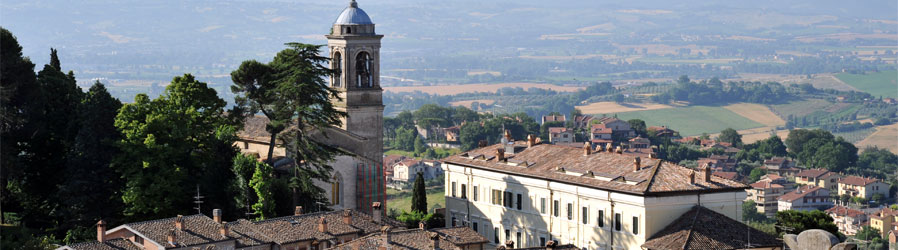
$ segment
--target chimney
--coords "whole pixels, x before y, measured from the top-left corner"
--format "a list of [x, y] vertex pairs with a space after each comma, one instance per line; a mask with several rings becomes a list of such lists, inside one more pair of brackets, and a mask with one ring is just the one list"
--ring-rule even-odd
[[327, 222], [325, 218], [325, 217], [321, 216], [318, 222], [318, 231], [321, 233], [326, 233], [328, 228], [327, 227]]
[[501, 148], [500, 147], [497, 151], [496, 155], [497, 161], [504, 161], [505, 159], [505, 155], [504, 157], [505, 150]]
[[711, 163], [709, 163], [700, 168], [700, 173], [702, 176], [704, 182], [710, 183], [711, 181]]
[[641, 159], [640, 157], [636, 157], [634, 160], [634, 172], [637, 171], [639, 171], [641, 168]]
[[390, 234], [391, 228], [390, 226], [384, 226], [381, 228], [382, 244], [384, 246], [389, 246], [391, 242], [391, 238]]
[[106, 224], [104, 220], [100, 220], [97, 224], [97, 241], [100, 242], [104, 242], [106, 237], [105, 235], [106, 233]]
[[431, 242], [432, 248], [435, 250], [440, 249], [439, 246], [439, 237], [437, 233], [435, 232], [429, 232], [428, 235]]
[[690, 171], [688, 175], [690, 185], [691, 184], [695, 184], [695, 171], [693, 170], [691, 171]]
[[213, 212], [213, 220], [217, 223], [221, 223], [222, 221], [221, 217], [222, 215], [222, 211], [219, 209], [213, 209], [212, 214]]
[[611, 143], [606, 143], [606, 148], [607, 152], [613, 152], [613, 147]]
[[510, 142], [514, 140], [513, 139], [511, 135], [510, 130], [505, 130], [504, 134], [505, 138]]
[[419, 223], [419, 229], [426, 229], [426, 224], [422, 221], [420, 222]]
[[489, 143], [485, 140], [480, 140], [478, 143], [478, 148], [482, 148], [487, 146], [488, 144]]
[[510, 240], [507, 240], [505, 243], [506, 250], [507, 249], [514, 249], [514, 241]]
[[528, 144], [528, 148], [532, 147], [536, 145], [536, 137], [533, 135], [531, 134], [527, 136]]
[[617, 146], [615, 149], [616, 153], [621, 154], [622, 154], [623, 150], [622, 150], [621, 146]]
[[175, 228], [180, 231], [183, 231], [184, 229], [184, 220], [182, 215], [177, 215], [177, 217], [175, 221]]
[[294, 216], [298, 216], [303, 214], [303, 207], [301, 206], [296, 206], [294, 210]]
[[352, 225], [352, 214], [350, 209], [344, 209], [342, 213], [343, 222], [347, 225]]
[[592, 149], [590, 144], [589, 142], [585, 142], [584, 145], [584, 155], [588, 156], [589, 155], [592, 153]]
[[545, 246], [547, 250], [555, 249], [557, 246], [557, 242], [553, 240], [551, 240], [547, 242]]
[[227, 238], [229, 233], [229, 227], [227, 224], [223, 223], [221, 223], [220, 230], [220, 235], [225, 238]]
[[177, 246], [177, 239], [175, 230], [170, 230], [168, 235], [167, 238], [168, 242], [173, 245]]
[[372, 211], [373, 219], [375, 222], [380, 223], [382, 220], [382, 210], [381, 203], [379, 202], [373, 202], [372, 205]]

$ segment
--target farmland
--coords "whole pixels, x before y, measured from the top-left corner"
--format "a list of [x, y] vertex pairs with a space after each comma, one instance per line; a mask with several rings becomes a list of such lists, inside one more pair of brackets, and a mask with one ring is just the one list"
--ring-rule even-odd
[[424, 93], [442, 95], [452, 95], [464, 93], [485, 92], [494, 93], [498, 91], [498, 89], [509, 87], [514, 88], [519, 87], [524, 89], [537, 88], [552, 90], [562, 92], [573, 92], [581, 89], [584, 87], [562, 86], [545, 83], [497, 83], [495, 84], [470, 84], [448, 85], [416, 86], [384, 87], [384, 90], [396, 93], [405, 92], [411, 92], [420, 91]]
[[764, 125], [742, 116], [723, 107], [701, 106], [685, 107], [639, 111], [619, 113], [616, 115], [621, 119], [627, 120], [632, 119], [643, 119], [648, 126], [659, 125], [663, 125], [678, 130], [682, 136], [686, 136], [699, 135], [703, 133], [715, 133], [727, 128], [731, 128], [739, 130], [764, 127]]
[[743, 103], [738, 103], [724, 106], [724, 108], [733, 112], [739, 115], [767, 126], [780, 126], [785, 125], [786, 122], [770, 110], [767, 106], [759, 104]]
[[673, 108], [673, 106], [662, 104], [652, 103], [648, 104], [642, 103], [627, 103], [621, 104], [614, 102], [596, 102], [581, 106], [575, 107], [580, 110], [586, 114], [607, 114], [628, 112], [637, 111], [641, 111]]
[[892, 124], [892, 125], [876, 127], [876, 131], [874, 132], [866, 138], [855, 144], [859, 147], [858, 148], [862, 149], [869, 146], [876, 146], [876, 147], [889, 149], [892, 153], [898, 153], [898, 124]]
[[857, 74], [841, 73], [836, 75], [837, 78], [846, 83], [860, 90], [871, 94], [875, 96], [881, 96], [885, 97], [898, 98], [898, 71], [892, 70], [890, 71], [873, 72], [864, 74]]

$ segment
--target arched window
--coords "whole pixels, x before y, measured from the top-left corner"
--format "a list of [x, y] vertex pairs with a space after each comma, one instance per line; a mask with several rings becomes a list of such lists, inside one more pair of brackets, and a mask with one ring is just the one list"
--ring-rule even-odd
[[371, 70], [373, 61], [367, 52], [362, 52], [357, 55], [356, 60], [356, 83], [357, 87], [362, 88], [368, 88], [373, 87], [373, 82]]
[[335, 172], [334, 176], [332, 178], [331, 201], [332, 205], [337, 205], [341, 204], [341, 184], [342, 178], [339, 172]]
[[335, 71], [333, 76], [332, 77], [332, 87], [341, 87], [342, 83], [341, 79], [342, 75], [342, 56], [340, 52], [335, 52], [332, 59], [332, 64], [333, 62], [332, 69]]

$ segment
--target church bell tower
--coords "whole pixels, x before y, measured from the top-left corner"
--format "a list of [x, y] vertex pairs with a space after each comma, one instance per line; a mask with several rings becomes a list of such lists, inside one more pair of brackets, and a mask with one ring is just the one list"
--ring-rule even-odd
[[383, 112], [382, 89], [379, 83], [380, 48], [382, 35], [375, 34], [375, 24], [371, 21], [366, 12], [359, 8], [355, 0], [351, 0], [348, 7], [344, 9], [334, 23], [330, 34], [326, 36], [328, 40], [328, 49], [329, 55], [332, 59], [330, 66], [338, 72], [331, 76], [331, 86], [340, 91], [341, 100], [334, 100], [335, 106], [348, 114], [343, 120], [342, 129], [354, 134], [367, 138], [372, 147], [376, 145], [378, 149], [365, 156], [382, 162], [383, 128]]

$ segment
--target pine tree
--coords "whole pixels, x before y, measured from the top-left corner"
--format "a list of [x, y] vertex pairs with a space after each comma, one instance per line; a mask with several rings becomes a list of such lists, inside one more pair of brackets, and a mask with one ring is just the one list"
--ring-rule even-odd
[[427, 213], [426, 187], [425, 186], [423, 174], [419, 171], [416, 176], [415, 181], [413, 188], [412, 205], [412, 209], [411, 207], [412, 212]]

